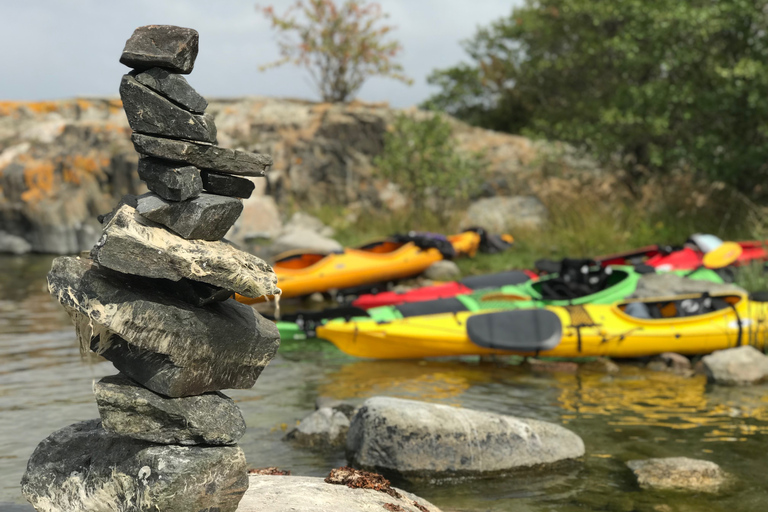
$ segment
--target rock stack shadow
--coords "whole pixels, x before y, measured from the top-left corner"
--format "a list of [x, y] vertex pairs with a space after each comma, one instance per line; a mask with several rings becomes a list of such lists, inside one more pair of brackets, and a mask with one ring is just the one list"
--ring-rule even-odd
[[62, 304], [72, 320], [82, 348], [100, 353], [121, 373], [104, 378], [93, 386], [101, 419], [85, 421], [60, 429], [41, 442], [32, 455], [22, 480], [22, 493], [40, 511], [98, 510], [235, 511], [248, 486], [245, 456], [237, 443], [246, 430], [240, 409], [220, 390], [250, 388], [280, 347], [277, 326], [232, 297], [237, 293], [248, 297], [279, 296], [276, 275], [267, 263], [234, 247], [222, 238], [243, 210], [241, 199], [249, 197], [255, 185], [241, 176], [264, 176], [272, 161], [270, 156], [217, 147], [215, 122], [205, 111], [208, 103], [183, 78], [192, 71], [198, 49], [198, 32], [182, 27], [153, 25], [138, 28], [125, 45], [120, 61], [134, 70], [124, 76], [119, 89], [136, 149], [140, 154], [139, 175], [151, 192], [123, 198], [114, 211], [103, 217], [103, 234], [88, 256], [56, 258], [48, 275], [49, 292]]

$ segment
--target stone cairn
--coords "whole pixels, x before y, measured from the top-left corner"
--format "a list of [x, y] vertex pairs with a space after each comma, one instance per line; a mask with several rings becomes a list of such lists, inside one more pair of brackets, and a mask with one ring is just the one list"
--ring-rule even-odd
[[280, 345], [276, 326], [233, 298], [235, 292], [252, 297], [278, 295], [277, 278], [269, 264], [221, 240], [243, 210], [241, 199], [249, 197], [255, 185], [249, 180], [233, 175], [264, 176], [272, 159], [263, 155], [218, 147], [213, 119], [204, 112], [208, 103], [182, 77], [192, 71], [198, 48], [198, 32], [174, 26], [147, 26], [138, 28], [127, 42], [120, 61], [134, 70], [123, 77], [119, 92], [133, 133], [132, 140], [141, 157], [138, 170], [151, 192], [137, 197], [126, 197], [104, 220], [103, 235], [87, 257], [63, 257], [55, 259], [48, 277], [49, 290], [71, 315], [82, 348], [95, 351], [113, 363], [120, 374], [103, 378], [93, 387], [101, 419], [80, 422], [53, 433], [35, 449], [22, 480], [22, 492], [38, 511], [100, 510], [234, 511], [248, 486], [246, 460], [237, 442], [246, 429], [239, 407], [219, 390], [251, 388]]

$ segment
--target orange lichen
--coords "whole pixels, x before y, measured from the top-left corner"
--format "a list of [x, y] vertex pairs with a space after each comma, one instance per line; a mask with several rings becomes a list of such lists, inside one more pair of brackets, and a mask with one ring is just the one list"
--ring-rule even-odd
[[26, 165], [24, 169], [23, 174], [27, 190], [21, 194], [21, 199], [27, 203], [38, 202], [50, 195], [53, 190], [55, 179], [55, 168], [53, 162], [33, 160], [30, 164]]
[[75, 100], [77, 105], [81, 110], [85, 110], [89, 109], [92, 105], [92, 103], [86, 100], [79, 98]]

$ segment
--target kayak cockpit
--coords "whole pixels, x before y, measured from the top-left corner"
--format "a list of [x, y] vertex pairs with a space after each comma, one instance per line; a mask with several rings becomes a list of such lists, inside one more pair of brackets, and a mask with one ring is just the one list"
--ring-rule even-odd
[[279, 255], [273, 265], [274, 268], [291, 269], [306, 269], [316, 264], [329, 256], [329, 254], [297, 252], [288, 254]]

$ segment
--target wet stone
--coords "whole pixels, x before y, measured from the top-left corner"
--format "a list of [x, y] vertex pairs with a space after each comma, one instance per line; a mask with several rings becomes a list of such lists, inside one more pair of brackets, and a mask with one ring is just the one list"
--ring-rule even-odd
[[140, 70], [156, 67], [164, 68], [174, 72], [185, 74], [191, 73], [198, 53], [199, 37], [198, 32], [192, 29], [168, 25], [150, 25], [137, 28], [126, 43], [119, 62], [129, 67]]
[[193, 166], [186, 166], [152, 158], [143, 158], [139, 159], [138, 171], [139, 177], [144, 181], [152, 192], [169, 201], [182, 201], [199, 196], [203, 189], [203, 183], [198, 169]]
[[200, 240], [215, 241], [223, 238], [239, 216], [243, 209], [242, 203], [239, 199], [209, 194], [202, 194], [198, 197], [185, 201], [179, 202], [167, 201], [155, 194], [149, 193], [138, 198], [137, 212], [144, 217], [165, 226], [178, 235], [188, 240]]
[[232, 197], [236, 197], [246, 199], [250, 197], [256, 185], [250, 180], [233, 176], [207, 171], [202, 171], [201, 175], [204, 189], [209, 193]]
[[212, 145], [196, 143], [190, 141], [174, 140], [137, 133], [132, 133], [132, 141], [136, 151], [143, 155], [189, 164], [201, 169], [210, 170], [226, 174], [262, 177], [266, 175], [267, 168], [273, 164], [272, 158], [268, 155], [235, 150]]
[[185, 109], [198, 114], [203, 114], [208, 105], [207, 101], [198, 93], [192, 88], [183, 76], [179, 74], [170, 72], [164, 68], [155, 67], [140, 73], [132, 73], [136, 81], [150, 88]]
[[146, 86], [142, 85], [133, 77], [129, 75], [124, 75], [120, 87], [120, 94], [130, 127], [136, 132], [146, 134], [158, 135], [166, 137], [187, 139], [211, 143], [215, 143], [217, 132], [213, 117], [207, 114], [197, 115], [183, 109]]
[[246, 426], [240, 411], [231, 399], [219, 392], [206, 393], [202, 395], [178, 398], [170, 398], [157, 394], [122, 375], [103, 377], [93, 388], [104, 429], [111, 433], [160, 444], [204, 445], [234, 445], [244, 434]]

